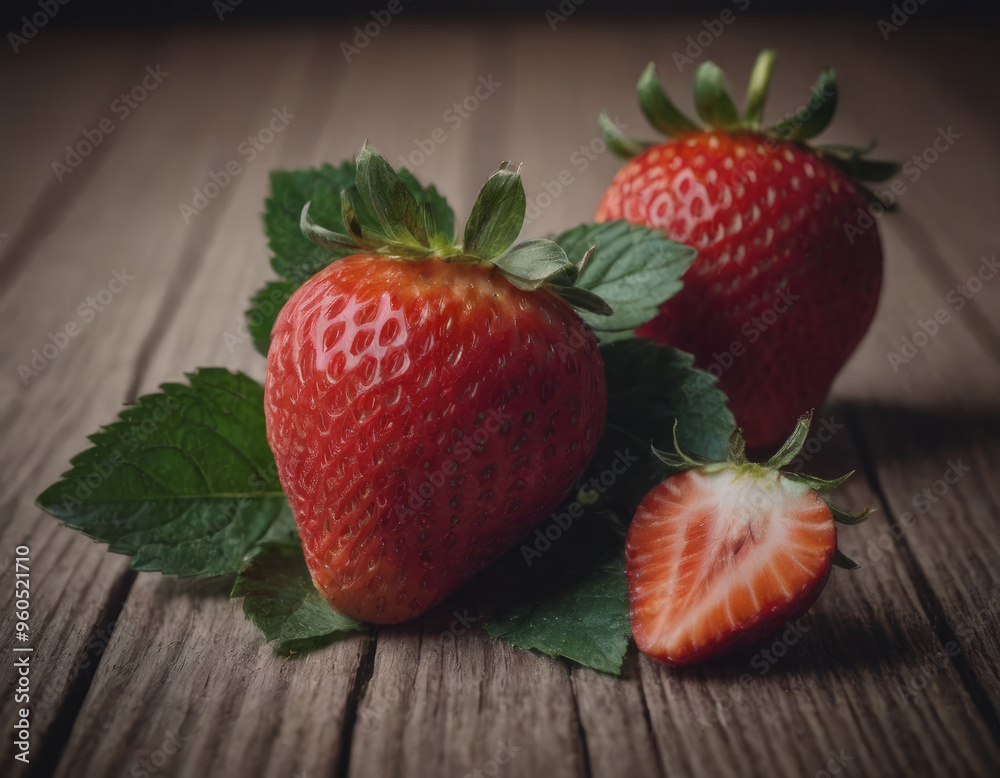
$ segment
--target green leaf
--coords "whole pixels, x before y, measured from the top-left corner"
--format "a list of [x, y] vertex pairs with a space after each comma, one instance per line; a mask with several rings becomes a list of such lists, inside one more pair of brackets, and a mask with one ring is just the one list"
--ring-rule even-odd
[[305, 204], [311, 201], [310, 212], [313, 219], [334, 231], [346, 232], [341, 215], [340, 191], [354, 185], [355, 169], [353, 161], [348, 161], [335, 168], [327, 164], [315, 169], [288, 171], [276, 171], [271, 174], [271, 195], [265, 202], [264, 224], [269, 246], [274, 255], [271, 261], [272, 267], [281, 278], [300, 284], [335, 259], [347, 255], [343, 252], [333, 252], [317, 245], [301, 234], [300, 217]]
[[856, 569], [860, 568], [860, 564], [845, 555], [838, 547], [834, 553], [832, 564], [837, 567], [844, 569]]
[[685, 133], [698, 132], [701, 128], [678, 109], [664, 91], [657, 76], [655, 64], [651, 61], [641, 75], [637, 85], [637, 93], [641, 109], [649, 122], [655, 127], [669, 137], [676, 137]]
[[356, 185], [359, 196], [374, 214], [380, 224], [382, 233], [393, 241], [407, 245], [429, 246], [428, 237], [417, 201], [408, 187], [387, 161], [366, 142], [359, 155], [357, 163]]
[[508, 169], [506, 161], [486, 182], [478, 194], [464, 231], [464, 250], [467, 254], [485, 259], [491, 259], [498, 256], [508, 249], [517, 237], [522, 227], [526, 208], [526, 198], [519, 173]]
[[873, 150], [877, 144], [873, 143], [866, 147], [856, 147], [838, 144], [816, 145], [815, 150], [857, 180], [878, 183], [885, 181], [899, 173], [901, 167], [899, 163], [893, 161], [869, 159], [865, 156]]
[[827, 504], [831, 511], [836, 522], [848, 525], [857, 525], [867, 520], [874, 511], [872, 507], [868, 507], [858, 514], [853, 514], [845, 509], [829, 500], [827, 500]]
[[466, 591], [466, 597], [486, 613], [481, 625], [492, 637], [504, 639], [517, 647], [538, 650], [551, 656], [564, 657], [607, 673], [619, 674], [631, 636], [626, 578], [624, 572], [624, 526], [613, 514], [592, 505], [582, 493], [568, 499], [522, 543], [477, 577]]
[[333, 231], [314, 222], [309, 213], [311, 202], [307, 202], [303, 208], [300, 218], [300, 229], [303, 235], [311, 241], [323, 247], [338, 252], [349, 252], [358, 250], [357, 243], [351, 235]]
[[820, 134], [830, 123], [836, 110], [838, 93], [834, 69], [828, 69], [821, 73], [812, 89], [809, 100], [796, 113], [780, 122], [770, 129], [769, 133], [785, 140], [796, 142], [804, 142]]
[[670, 241], [663, 232], [617, 220], [603, 223], [582, 225], [563, 233], [555, 239], [569, 257], [583, 256], [588, 249], [596, 244], [596, 250], [580, 271], [576, 286], [603, 298], [614, 312], [611, 316], [600, 316], [584, 312], [580, 315], [598, 333], [602, 342], [631, 337], [636, 328], [657, 316], [660, 305], [682, 288], [681, 277], [697, 256], [695, 249]]
[[710, 374], [695, 367], [693, 357], [687, 353], [646, 340], [631, 339], [601, 346], [608, 392], [608, 405], [605, 433], [590, 469], [599, 472], [611, 467], [618, 451], [641, 456], [641, 461], [618, 480], [614, 491], [615, 507], [629, 515], [644, 495], [666, 475], [669, 469], [659, 459], [647, 455], [651, 446], [680, 455], [673, 447], [675, 422], [677, 439], [685, 453], [712, 461], [723, 461], [730, 435], [736, 423], [726, 404], [726, 397]]
[[713, 128], [726, 129], [736, 129], [740, 123], [738, 111], [725, 86], [724, 74], [718, 66], [711, 62], [703, 62], [696, 71], [694, 82], [694, 99], [696, 111], [704, 123]]
[[[308, 201], [310, 219], [332, 232], [352, 237], [363, 229], [367, 237], [385, 241], [381, 225], [369, 204], [359, 196], [355, 183], [356, 168], [352, 159], [335, 168], [326, 164], [314, 169], [273, 172], [271, 176], [272, 195], [266, 200], [264, 222], [270, 248], [274, 253], [271, 264], [282, 280], [273, 281], [255, 295], [247, 312], [248, 326], [256, 348], [266, 356], [272, 325], [278, 313], [269, 303], [283, 296], [282, 304], [305, 280], [334, 261], [357, 250], [349, 247], [332, 249], [318, 245], [303, 235], [300, 222], [304, 206]], [[421, 219], [426, 225], [425, 206], [433, 213], [435, 230], [426, 230], [431, 241], [436, 233], [443, 246], [452, 240], [454, 231], [454, 216], [446, 201], [432, 185], [424, 189], [410, 172], [401, 169], [399, 177], [421, 207]], [[344, 214], [356, 221], [351, 225], [345, 224]]]
[[651, 439], [669, 446], [675, 421], [679, 416], [678, 433], [686, 449], [711, 459], [721, 458], [734, 421], [712, 376], [694, 368], [691, 355], [647, 341], [633, 340], [602, 346], [608, 390], [607, 424], [596, 454], [582, 478], [580, 491], [565, 501], [534, 533], [473, 581], [466, 596], [473, 604], [486, 605], [488, 615], [483, 624], [491, 636], [554, 656], [562, 656], [608, 673], [619, 673], [630, 638], [627, 591], [623, 563], [624, 537], [627, 523], [641, 498], [669, 472], [648, 452]]
[[790, 464], [798, 455], [806, 442], [812, 419], [813, 412], [809, 411], [798, 418], [795, 427], [778, 451], [764, 464], [765, 468], [777, 470]]
[[453, 242], [455, 236], [454, 225], [454, 213], [444, 197], [439, 193], [434, 185], [428, 185], [425, 189], [408, 169], [400, 168], [398, 174], [421, 208], [426, 229], [433, 247], [443, 247]]
[[552, 240], [536, 239], [521, 243], [506, 251], [495, 259], [494, 263], [514, 285], [521, 289], [530, 290], [539, 288], [546, 280], [559, 273], [571, 265], [564, 249]]
[[242, 597], [245, 616], [261, 630], [267, 641], [277, 640], [278, 652], [301, 651], [315, 647], [345, 633], [367, 630], [365, 624], [335, 611], [314, 587], [304, 560], [302, 549], [292, 524], [290, 537], [284, 542], [265, 543], [236, 579], [231, 597]]
[[160, 393], [143, 396], [120, 414], [120, 419], [89, 438], [94, 445], [71, 460], [72, 469], [38, 498], [38, 507], [99, 542], [108, 543], [112, 552], [130, 555], [132, 569], [180, 575], [222, 575], [236, 573], [286, 506], [265, 432], [262, 386], [249, 377], [217, 368], [204, 368], [188, 376], [191, 385], [164, 384]]
[[744, 115], [744, 123], [751, 130], [758, 131], [761, 127], [764, 109], [769, 91], [771, 78], [777, 54], [772, 50], [763, 50], [758, 56], [749, 80], [746, 105]]
[[[263, 355], [267, 356], [270, 343], [270, 335], [277, 317], [281, 309], [298, 286], [296, 282], [286, 281], [270, 281], [251, 298], [251, 306], [246, 312], [247, 328], [255, 348]], [[227, 334], [227, 340], [231, 337]]]
[[599, 116], [598, 122], [601, 135], [613, 153], [622, 158], [629, 159], [643, 152], [652, 145], [626, 136], [614, 121], [613, 122], [606, 112], [602, 112]]
[[[538, 650], [551, 656], [562, 657], [610, 674], [620, 674], [631, 636], [627, 587], [623, 554], [615, 554], [611, 558], [587, 565], [585, 573], [568, 581], [549, 580], [537, 584], [540, 595], [513, 602], [483, 622], [484, 629], [495, 639], [501, 638], [520, 648]], [[543, 554], [537, 566], [559, 567], [552, 550], [551, 562]], [[581, 536], [587, 530], [579, 529]]]

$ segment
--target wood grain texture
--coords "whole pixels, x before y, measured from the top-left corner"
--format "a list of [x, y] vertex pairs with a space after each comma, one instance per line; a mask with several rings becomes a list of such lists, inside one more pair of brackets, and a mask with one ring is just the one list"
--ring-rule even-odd
[[[604, 109], [647, 137], [631, 88], [650, 58], [685, 108], [693, 64], [680, 73], [670, 55], [702, 28], [700, 19], [616, 22], [570, 17], [553, 31], [542, 14], [518, 22], [393, 22], [347, 63], [340, 48], [353, 26], [268, 29], [226, 27], [136, 37], [40, 38], [2, 81], [6, 104], [23, 104], [40, 92], [62, 97], [3, 117], [3, 169], [11, 183], [0, 196], [0, 378], [0, 577], [3, 608], [12, 606], [8, 556], [20, 542], [32, 547], [35, 654], [34, 775], [460, 776], [823, 775], [992, 775], [1000, 761], [1000, 512], [994, 474], [1000, 463], [1000, 279], [990, 281], [897, 371], [888, 359], [998, 247], [997, 85], [968, 74], [996, 69], [990, 31], [922, 26], [917, 18], [885, 41], [872, 22], [736, 19], [704, 55], [737, 74], [765, 44], [782, 52], [768, 115], [780, 116], [800, 105], [820, 68], [837, 63], [843, 95], [828, 141], [862, 142], [878, 136], [885, 155], [908, 159], [950, 124], [963, 136], [900, 196], [903, 213], [878, 219], [886, 252], [887, 281], [875, 325], [839, 378], [808, 468], [828, 476], [859, 470], [838, 497], [846, 505], [880, 509], [867, 524], [841, 532], [841, 548], [865, 567], [835, 574], [819, 603], [788, 638], [708, 666], [676, 671], [631, 653], [621, 680], [515, 648], [459, 626], [445, 607], [417, 623], [348, 638], [304, 658], [277, 658], [226, 595], [226, 582], [197, 583], [127, 572], [126, 562], [41, 514], [32, 502], [94, 430], [134, 398], [200, 364], [220, 364], [262, 378], [263, 366], [239, 328], [247, 297], [270, 276], [260, 216], [271, 170], [345, 159], [368, 137], [395, 165], [404, 157], [422, 179], [435, 182], [460, 214], [467, 212], [479, 184], [503, 158], [523, 162], [532, 238], [588, 220], [618, 163], [597, 144], [596, 114]], [[59, 184], [50, 165], [154, 64], [171, 73], [89, 159]], [[122, 266], [136, 278], [27, 386], [17, 368]], [[186, 223], [178, 210], [273, 114], [287, 107], [295, 119], [199, 214]], [[16, 710], [5, 696], [0, 721], [9, 733]], [[943, 479], [958, 462], [971, 469], [950, 485]], [[486, 82], [473, 110], [453, 111]], [[0, 640], [6, 679], [12, 637]], [[5, 774], [13, 752], [7, 738], [0, 747]]]

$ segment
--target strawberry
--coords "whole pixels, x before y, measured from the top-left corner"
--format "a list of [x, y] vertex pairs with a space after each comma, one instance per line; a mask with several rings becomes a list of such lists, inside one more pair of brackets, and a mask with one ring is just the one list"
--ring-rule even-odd
[[627, 533], [626, 562], [633, 636], [640, 650], [658, 660], [680, 667], [713, 658], [768, 637], [806, 612], [820, 594], [833, 566], [858, 567], [838, 551], [835, 521], [854, 524], [866, 519], [870, 509], [855, 517], [824, 497], [851, 474], [831, 482], [795, 473], [779, 472], [799, 454], [808, 432], [811, 413], [800, 418], [793, 433], [774, 457], [762, 465], [746, 460], [744, 433], [737, 429], [730, 438], [725, 462], [707, 462], [684, 453], [673, 440], [682, 461], [661, 456], [668, 464], [685, 468], [652, 489], [640, 503]]
[[597, 222], [621, 218], [665, 231], [671, 239], [696, 247], [700, 255], [684, 277], [684, 289], [661, 306], [661, 315], [636, 333], [693, 353], [698, 365], [718, 377], [750, 447], [773, 446], [785, 438], [803, 412], [822, 405], [832, 381], [864, 335], [874, 315], [881, 284], [882, 254], [877, 227], [862, 230], [854, 223], [873, 195], [859, 181], [884, 181], [899, 169], [895, 164], [863, 158], [868, 150], [839, 146], [808, 147], [805, 142], [822, 131], [832, 118], [838, 95], [833, 70], [824, 71], [803, 109], [766, 130], [760, 124], [775, 54], [765, 50], [752, 73], [745, 114], [740, 117], [723, 84], [722, 72], [712, 63], [702, 64], [695, 77], [695, 104], [704, 128], [682, 114], [663, 92], [651, 63], [637, 84], [640, 104], [651, 123], [673, 139], [657, 146], [625, 138], [605, 114], [601, 116], [601, 128], [612, 150], [631, 159], [614, 178], [596, 213]]
[[341, 196], [347, 236], [319, 227], [303, 210], [302, 229], [315, 242], [350, 255], [332, 262], [297, 290], [282, 309], [271, 335], [265, 390], [267, 433], [315, 585], [335, 609], [366, 622], [394, 623], [423, 613], [518, 541], [559, 504], [593, 455], [604, 424], [606, 393], [602, 362], [594, 335], [561, 294], [596, 312], [608, 312], [598, 297], [570, 286], [579, 270], [552, 241], [530, 241], [508, 250], [524, 220], [525, 198], [518, 174], [502, 167], [481, 189], [460, 246], [436, 221], [432, 204], [419, 204], [392, 168], [366, 144], [358, 159], [356, 191]]

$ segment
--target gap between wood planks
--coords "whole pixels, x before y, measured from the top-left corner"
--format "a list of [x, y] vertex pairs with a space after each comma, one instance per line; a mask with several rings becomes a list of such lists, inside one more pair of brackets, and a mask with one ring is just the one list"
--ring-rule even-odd
[[[949, 644], [961, 645], [954, 627], [951, 623], [935, 591], [918, 561], [905, 533], [899, 540], [900, 556], [909, 577], [918, 592], [921, 606], [942, 649]], [[898, 517], [893, 514], [889, 501], [879, 478], [874, 458], [856, 409], [853, 405], [845, 405], [844, 410], [847, 430], [860, 463], [862, 472], [870, 489], [876, 496], [889, 521], [898, 522]], [[986, 690], [963, 651], [953, 656], [946, 651], [962, 683], [995, 741], [1000, 744], [1000, 717]]]
[[[204, 247], [222, 219], [223, 212], [218, 209], [212, 219], [199, 219], [199, 224], [193, 225], [158, 310], [140, 346], [124, 399], [126, 406], [135, 402], [153, 356], [176, 317], [179, 307], [177, 303], [191, 279], [196, 276], [205, 259]], [[14, 245], [0, 264], [0, 296], [16, 280], [45, 234], [44, 224], [55, 214], [62, 214], [86, 188], [97, 170], [112, 155], [104, 154], [99, 161], [89, 165], [69, 182], [49, 182], [32, 207], [15, 237]], [[41, 758], [31, 765], [27, 775], [50, 775], [56, 770], [71, 736], [74, 725], [104, 657], [103, 652], [97, 660], [83, 669], [88, 657], [82, 655], [70, 686], [40, 747]], [[103, 616], [94, 627], [110, 640], [137, 577], [136, 571], [127, 570], [115, 583], [108, 595]], [[322, 54], [315, 40], [296, 99], [319, 83], [311, 63]], [[317, 114], [314, 122], [304, 117], [298, 124], [310, 127], [314, 145], [320, 134], [322, 115]], [[217, 158], [209, 167], [225, 163], [226, 158], [220, 146]], [[111, 149], [118, 143], [120, 132], [105, 141]], [[168, 39], [162, 35], [155, 38], [157, 47], [163, 49]], [[323, 83], [325, 90], [330, 87], [329, 79], [325, 77]], [[106, 105], [110, 100], [104, 97], [99, 104]], [[145, 41], [136, 51], [146, 49]], [[250, 113], [256, 112], [256, 106], [252, 104]]]
[[[72, 730], [104, 655], [103, 651], [96, 661], [89, 664], [89, 652], [81, 655], [79, 664], [75, 669], [75, 676], [51, 725], [39, 749], [40, 757], [31, 763], [28, 773], [31, 778], [53, 775], [71, 736]], [[109, 640], [123, 611], [129, 593], [138, 576], [136, 571], [128, 569], [115, 583], [107, 598], [104, 613], [95, 626], [98, 634], [106, 635]]]

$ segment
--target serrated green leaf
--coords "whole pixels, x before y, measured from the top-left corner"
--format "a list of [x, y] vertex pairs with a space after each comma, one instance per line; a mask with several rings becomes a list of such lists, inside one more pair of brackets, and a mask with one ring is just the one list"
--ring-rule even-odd
[[724, 459], [729, 438], [736, 423], [726, 404], [726, 398], [711, 375], [695, 367], [693, 357], [687, 353], [646, 340], [632, 339], [601, 346], [608, 392], [608, 405], [605, 432], [588, 472], [601, 472], [611, 467], [616, 457], [624, 453], [639, 458], [639, 462], [616, 481], [613, 508], [629, 516], [643, 496], [669, 472], [669, 467], [648, 453], [651, 445], [673, 454], [674, 425], [681, 448], [691, 455], [713, 461]]
[[335, 611], [315, 588], [310, 577], [293, 524], [291, 541], [266, 543], [236, 578], [231, 597], [243, 597], [244, 615], [261, 630], [267, 641], [278, 641], [276, 651], [284, 652], [305, 650], [319, 643], [347, 633], [368, 630], [365, 624]]
[[180, 575], [222, 575], [236, 573], [286, 506], [265, 432], [262, 385], [245, 375], [207, 367], [189, 375], [190, 384], [163, 384], [161, 393], [146, 395], [122, 412], [118, 420], [90, 437], [93, 447], [72, 458], [72, 469], [38, 498], [38, 506], [68, 526], [110, 546], [110, 551], [131, 556], [132, 569]]
[[481, 626], [493, 637], [503, 639], [518, 647], [538, 650], [551, 656], [564, 657], [613, 675], [620, 672], [631, 635], [628, 608], [627, 584], [624, 573], [624, 527], [615, 516], [598, 507], [586, 506], [575, 495], [570, 497], [519, 546], [514, 548], [474, 580], [465, 595], [486, 614]]
[[[551, 656], [563, 657], [603, 672], [616, 675], [620, 674], [631, 636], [628, 603], [628, 595], [623, 554], [589, 567], [588, 572], [564, 587], [553, 581], [541, 590], [542, 598], [518, 604], [484, 621], [483, 627], [493, 639], [501, 638], [520, 648], [538, 650]], [[546, 563], [543, 555], [539, 564]]]
[[526, 198], [519, 173], [506, 168], [505, 164], [490, 177], [479, 191], [465, 228], [463, 248], [467, 254], [485, 259], [491, 259], [498, 256], [508, 249], [517, 237], [522, 227], [526, 208]]
[[358, 156], [355, 183], [359, 197], [374, 214], [380, 225], [382, 233], [395, 242], [415, 246], [429, 246], [428, 237], [418, 203], [408, 187], [388, 162], [367, 142]]
[[678, 430], [685, 449], [713, 459], [721, 458], [734, 421], [710, 375], [694, 368], [691, 355], [647, 341], [633, 340], [602, 346], [608, 390], [607, 424], [596, 454], [581, 480], [581, 492], [568, 500], [528, 538], [480, 576], [467, 594], [473, 603], [486, 604], [489, 614], [482, 624], [491, 636], [554, 656], [562, 656], [611, 674], [620, 672], [630, 637], [627, 594], [623, 563], [625, 525], [643, 496], [669, 472], [648, 453], [651, 439], [670, 446], [674, 420], [680, 417]]
[[[388, 239], [369, 204], [359, 197], [355, 183], [356, 168], [352, 159], [335, 168], [327, 164], [313, 169], [290, 171], [275, 171], [271, 176], [272, 195], [267, 199], [264, 222], [270, 248], [274, 253], [271, 264], [282, 279], [271, 282], [255, 295], [247, 312], [249, 329], [257, 350], [266, 355], [272, 326], [278, 312], [263, 304], [282, 295], [285, 300], [306, 280], [335, 260], [354, 252], [349, 247], [333, 250], [318, 245], [303, 235], [300, 222], [304, 205], [310, 201], [309, 213], [312, 220], [330, 230], [352, 236], [363, 229], [365, 236], [377, 240]], [[424, 189], [411, 173], [401, 169], [399, 177], [418, 203], [431, 209], [439, 238], [446, 244], [454, 237], [454, 216], [446, 201], [432, 185]], [[345, 212], [354, 223], [345, 225]]]
[[636, 328], [655, 317], [661, 304], [682, 288], [681, 278], [696, 258], [697, 250], [669, 240], [663, 232], [617, 220], [598, 224], [582, 225], [563, 233], [555, 239], [569, 257], [579, 257], [596, 244], [597, 249], [582, 269], [576, 283], [578, 288], [591, 292], [605, 300], [614, 312], [610, 317], [581, 312], [581, 316], [599, 335], [602, 342], [632, 337]]
[[703, 122], [710, 127], [722, 129], [735, 129], [740, 123], [739, 115], [735, 105], [726, 88], [724, 75], [721, 69], [712, 62], [704, 62], [697, 69], [694, 80], [694, 100], [696, 111]]
[[674, 137], [691, 132], [699, 132], [701, 128], [676, 107], [664, 91], [657, 76], [655, 64], [651, 61], [641, 75], [637, 85], [638, 101], [645, 116], [652, 125], [669, 137]]
[[277, 317], [281, 309], [299, 285], [295, 282], [289, 281], [270, 281], [251, 298], [250, 308], [245, 312], [248, 332], [257, 351], [267, 357], [270, 342], [271, 332]]
[[281, 278], [300, 284], [338, 257], [346, 255], [318, 246], [302, 235], [299, 222], [304, 204], [311, 201], [310, 213], [315, 220], [334, 231], [345, 232], [341, 214], [340, 191], [353, 185], [355, 174], [354, 161], [348, 161], [335, 168], [327, 164], [315, 169], [271, 172], [271, 195], [265, 202], [264, 224], [269, 246], [274, 255], [271, 262], [273, 268]]
[[571, 265], [565, 251], [554, 241], [543, 239], [534, 239], [517, 245], [495, 258], [494, 263], [514, 285], [521, 289], [530, 290], [539, 288], [545, 281]]

